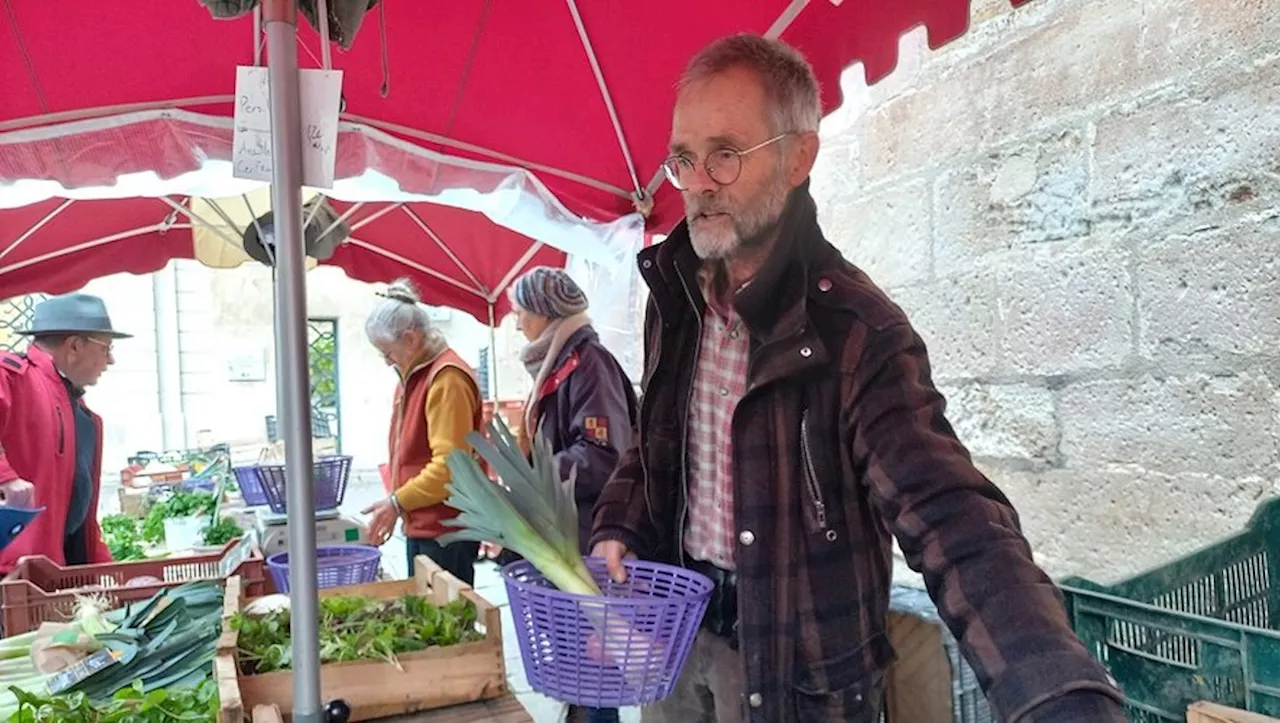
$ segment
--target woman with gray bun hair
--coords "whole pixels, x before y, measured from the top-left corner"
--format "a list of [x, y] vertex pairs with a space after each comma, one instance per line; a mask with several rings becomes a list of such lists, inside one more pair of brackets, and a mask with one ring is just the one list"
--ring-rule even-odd
[[403, 519], [407, 544], [409, 575], [413, 574], [413, 557], [425, 554], [468, 585], [474, 584], [474, 565], [479, 545], [473, 542], [456, 542], [443, 547], [435, 539], [453, 529], [442, 523], [460, 514], [447, 504], [450, 473], [446, 464], [447, 455], [455, 449], [471, 451], [465, 437], [482, 426], [482, 405], [476, 373], [449, 347], [447, 340], [431, 322], [413, 285], [405, 278], [391, 283], [367, 319], [365, 334], [398, 376], [390, 432], [388, 462], [379, 468], [388, 496], [363, 510], [370, 516], [369, 535], [374, 545], [384, 544], [393, 532], [397, 518]]

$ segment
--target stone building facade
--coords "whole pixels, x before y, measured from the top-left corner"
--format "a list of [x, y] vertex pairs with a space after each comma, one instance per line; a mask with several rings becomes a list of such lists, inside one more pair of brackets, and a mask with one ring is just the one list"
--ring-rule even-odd
[[981, 466], [1015, 502], [1040, 560], [1055, 575], [1082, 573], [1103, 581], [1141, 570], [1240, 528], [1261, 500], [1276, 493], [1280, 475], [1280, 18], [1275, 0], [1036, 0], [1015, 10], [1004, 0], [975, 0], [970, 33], [937, 51], [928, 50], [923, 31], [907, 35], [895, 74], [868, 90], [857, 67], [845, 74], [843, 107], [823, 124], [823, 150], [813, 183], [827, 235], [906, 308], [927, 342], [953, 423]]

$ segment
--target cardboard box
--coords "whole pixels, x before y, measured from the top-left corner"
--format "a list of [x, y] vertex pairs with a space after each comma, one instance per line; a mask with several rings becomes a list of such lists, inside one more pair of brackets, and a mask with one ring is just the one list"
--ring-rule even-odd
[[1255, 713], [1245, 711], [1206, 701], [1199, 701], [1189, 706], [1187, 712], [1187, 723], [1280, 723], [1280, 719]]

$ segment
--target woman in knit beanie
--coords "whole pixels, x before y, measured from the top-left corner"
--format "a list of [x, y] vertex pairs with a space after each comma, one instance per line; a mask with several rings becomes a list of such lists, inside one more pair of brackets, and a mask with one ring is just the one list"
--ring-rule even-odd
[[[529, 342], [519, 357], [535, 382], [527, 404], [520, 437], [528, 453], [528, 440], [540, 437], [549, 443], [564, 478], [576, 467], [575, 497], [578, 509], [580, 551], [586, 555], [594, 504], [623, 452], [629, 447], [638, 407], [631, 381], [613, 355], [602, 345], [587, 316], [588, 300], [576, 282], [562, 269], [538, 266], [525, 274], [514, 284], [511, 294], [519, 328]], [[584, 709], [571, 711], [570, 720], [583, 719], [589, 723], [617, 723], [617, 709]]]

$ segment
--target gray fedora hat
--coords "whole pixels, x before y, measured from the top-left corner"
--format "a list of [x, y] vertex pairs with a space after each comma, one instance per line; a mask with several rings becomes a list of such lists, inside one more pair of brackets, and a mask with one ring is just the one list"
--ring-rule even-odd
[[113, 329], [104, 301], [96, 296], [80, 293], [73, 293], [44, 300], [35, 306], [31, 327], [18, 333], [30, 336], [50, 334], [100, 334], [116, 338], [128, 338], [132, 336]]

